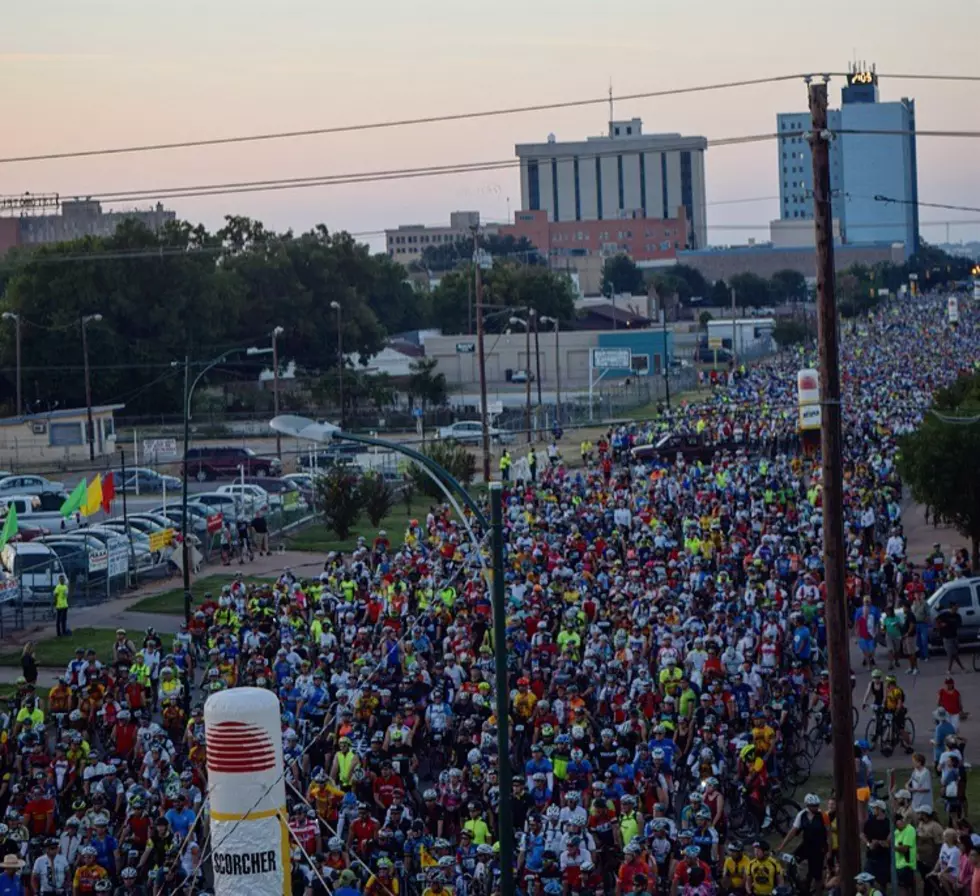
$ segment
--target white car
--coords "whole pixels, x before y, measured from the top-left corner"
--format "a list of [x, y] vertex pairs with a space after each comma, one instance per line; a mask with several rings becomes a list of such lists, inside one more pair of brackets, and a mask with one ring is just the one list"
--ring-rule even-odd
[[[454, 440], [463, 444], [480, 444], [482, 440], [482, 425], [480, 421], [460, 421], [439, 429], [439, 439]], [[493, 427], [489, 427], [489, 435], [491, 443], [505, 443], [513, 441], [513, 434]]]
[[0, 479], [0, 496], [11, 495], [37, 495], [49, 492], [61, 492], [65, 490], [63, 483], [52, 481], [37, 475], [24, 475], [17, 474], [6, 476]]
[[234, 498], [240, 502], [253, 513], [257, 511], [268, 512], [273, 502], [268, 491], [260, 486], [253, 484], [237, 482], [220, 485], [216, 490], [216, 494], [223, 494]]

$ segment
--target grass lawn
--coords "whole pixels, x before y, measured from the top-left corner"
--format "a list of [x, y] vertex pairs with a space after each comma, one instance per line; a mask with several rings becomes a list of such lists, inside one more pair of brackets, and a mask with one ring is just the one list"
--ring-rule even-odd
[[[36, 641], [36, 657], [39, 666], [58, 667], [65, 667], [73, 657], [76, 648], [94, 649], [99, 659], [105, 662], [111, 657], [111, 647], [115, 640], [115, 629], [105, 628], [83, 628], [72, 629], [72, 634], [63, 638], [52, 637]], [[22, 650], [18, 649], [0, 654], [0, 666], [19, 666]], [[126, 635], [138, 645], [142, 643], [144, 632], [128, 631]]]
[[[397, 502], [378, 527], [373, 527], [368, 519], [361, 517], [348, 539], [340, 540], [318, 520], [285, 538], [286, 549], [318, 553], [327, 553], [331, 551], [352, 551], [356, 546], [358, 537], [362, 536], [370, 543], [376, 537], [378, 529], [385, 529], [393, 545], [400, 545], [409, 521], [425, 516], [430, 506], [444, 503], [444, 499], [438, 500], [417, 492], [412, 500], [411, 511], [407, 510], [403, 501]], [[485, 495], [487, 485], [480, 483], [469, 486], [468, 491], [478, 503]]]
[[[131, 612], [153, 613], [157, 614], [183, 616], [184, 610], [184, 596], [182, 587], [165, 591], [145, 598], [139, 601], [130, 608]], [[193, 603], [200, 603], [205, 593], [210, 592], [216, 595], [220, 593], [222, 586], [230, 582], [231, 572], [221, 575], [212, 575], [194, 582], [192, 586]], [[254, 576], [245, 576], [245, 582], [258, 582], [264, 580]]]
[[425, 514], [429, 505], [425, 496], [416, 496], [413, 501], [413, 512], [409, 514], [403, 502], [398, 502], [376, 530], [365, 517], [360, 520], [348, 538], [344, 540], [338, 539], [335, 533], [327, 529], [320, 521], [315, 521], [309, 526], [292, 534], [286, 538], [286, 547], [290, 550], [324, 553], [332, 551], [349, 551], [356, 547], [357, 537], [362, 536], [370, 543], [376, 537], [378, 529], [385, 529], [390, 540], [395, 544], [400, 544], [409, 520]]

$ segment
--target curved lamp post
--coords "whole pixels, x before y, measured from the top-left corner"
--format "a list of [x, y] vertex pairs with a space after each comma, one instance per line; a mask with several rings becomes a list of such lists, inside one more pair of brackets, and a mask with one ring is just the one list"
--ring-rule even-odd
[[307, 418], [291, 415], [280, 415], [270, 421], [271, 428], [278, 433], [318, 442], [345, 441], [386, 449], [406, 456], [425, 469], [440, 485], [446, 493], [453, 492], [472, 513], [482, 528], [491, 532], [492, 548], [492, 588], [498, 753], [498, 774], [500, 791], [498, 823], [501, 873], [501, 893], [514, 893], [514, 841], [512, 807], [512, 778], [508, 722], [509, 704], [506, 640], [506, 614], [504, 589], [502, 487], [500, 482], [490, 482], [491, 517], [490, 521], [466, 490], [449, 472], [425, 455], [406, 446], [359, 434], [350, 434], [331, 424], [321, 424]]

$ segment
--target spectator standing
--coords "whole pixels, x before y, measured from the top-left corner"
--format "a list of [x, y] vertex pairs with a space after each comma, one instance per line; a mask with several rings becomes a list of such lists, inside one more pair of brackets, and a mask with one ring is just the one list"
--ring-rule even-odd
[[56, 620], [56, 637], [66, 636], [70, 634], [67, 624], [67, 617], [69, 605], [69, 589], [65, 575], [60, 575], [58, 583], [54, 589], [54, 604]]
[[33, 640], [29, 640], [24, 646], [22, 653], [21, 662], [22, 670], [25, 681], [31, 685], [35, 685], [38, 677], [38, 671], [35, 653], [35, 644]]

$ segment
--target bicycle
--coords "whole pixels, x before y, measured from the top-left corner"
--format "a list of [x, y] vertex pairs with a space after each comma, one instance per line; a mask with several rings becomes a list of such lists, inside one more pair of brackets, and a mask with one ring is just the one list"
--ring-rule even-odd
[[915, 725], [906, 713], [901, 730], [896, 730], [894, 712], [880, 709], [868, 723], [865, 732], [865, 739], [869, 744], [872, 750], [879, 748], [884, 755], [890, 755], [899, 743], [903, 743], [906, 749], [910, 749], [915, 737]]

